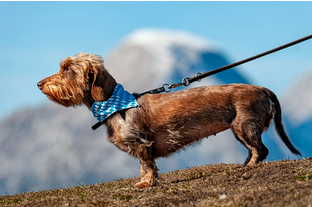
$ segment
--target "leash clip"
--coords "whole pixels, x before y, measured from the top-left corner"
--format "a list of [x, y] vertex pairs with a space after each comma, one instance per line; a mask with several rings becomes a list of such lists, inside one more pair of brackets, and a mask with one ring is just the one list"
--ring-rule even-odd
[[190, 84], [190, 80], [189, 82], [190, 79], [191, 78], [187, 77], [182, 80], [182, 84], [185, 86], [189, 86]]
[[177, 83], [169, 85], [168, 87], [170, 90], [174, 88], [178, 87], [182, 85], [184, 85], [184, 83], [182, 82], [178, 83]]
[[170, 92], [171, 90], [170, 85], [168, 84], [163, 84], [163, 86], [149, 91], [144, 92], [139, 94], [141, 96], [147, 94], [156, 94], [164, 92]]
[[190, 79], [189, 77], [185, 77], [187, 78], [183, 78], [183, 79], [180, 83], [170, 84], [172, 85], [165, 84], [162, 86], [167, 85], [168, 85], [168, 89], [170, 89], [170, 90], [169, 90], [165, 92], [169, 92], [172, 90], [171, 89], [175, 88], [176, 88], [182, 85], [187, 86], [191, 85], [190, 84], [189, 78]]
[[163, 91], [167, 93], [170, 92], [172, 90], [171, 85], [167, 84], [163, 84], [162, 88], [165, 90]]

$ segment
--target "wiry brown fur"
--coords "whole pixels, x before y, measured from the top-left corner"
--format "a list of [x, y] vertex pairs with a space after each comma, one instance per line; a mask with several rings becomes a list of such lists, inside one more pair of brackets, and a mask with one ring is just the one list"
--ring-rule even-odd
[[[146, 188], [156, 184], [157, 170], [155, 159], [159, 157], [165, 157], [198, 140], [218, 133], [227, 129], [231, 129], [237, 140], [248, 149], [249, 154], [245, 162], [248, 166], [262, 161], [268, 156], [268, 151], [261, 139], [262, 133], [268, 129], [271, 120], [274, 115], [275, 126], [278, 133], [283, 141], [292, 152], [300, 155], [299, 151], [293, 146], [284, 130], [281, 120], [281, 110], [279, 102], [275, 94], [266, 88], [242, 84], [231, 84], [221, 86], [201, 87], [164, 94], [150, 94], [136, 97], [140, 107], [130, 109], [116, 113], [107, 119], [108, 140], [122, 150], [140, 159], [140, 167], [141, 181], [134, 186], [138, 188]], [[59, 72], [39, 82], [38, 87], [53, 101], [67, 107], [84, 104], [90, 109], [94, 101], [105, 101], [110, 97], [116, 85], [114, 78], [105, 70], [102, 58], [91, 54], [82, 53], [66, 58], [61, 63]]]

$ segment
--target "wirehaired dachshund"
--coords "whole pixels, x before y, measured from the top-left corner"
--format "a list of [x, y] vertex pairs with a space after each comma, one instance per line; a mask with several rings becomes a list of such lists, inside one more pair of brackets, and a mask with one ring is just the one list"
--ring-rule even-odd
[[[156, 185], [157, 169], [155, 162], [156, 158], [168, 156], [192, 143], [209, 136], [214, 135], [227, 129], [231, 129], [236, 139], [248, 149], [248, 156], [244, 165], [253, 165], [266, 159], [268, 151], [261, 138], [262, 133], [267, 130], [273, 118], [276, 130], [282, 140], [292, 153], [301, 155], [299, 151], [293, 146], [283, 127], [281, 113], [281, 106], [275, 94], [267, 88], [243, 84], [230, 84], [226, 85], [204, 87], [200, 87], [163, 94], [149, 94], [135, 97], [139, 106], [116, 112], [105, 120], [108, 134], [108, 140], [121, 150], [140, 160], [140, 167], [141, 181], [134, 186], [138, 188], [146, 188]], [[59, 72], [39, 82], [38, 87], [50, 100], [67, 107], [85, 104], [90, 110], [95, 101], [104, 102], [111, 97], [117, 84], [116, 80], [112, 77], [104, 67], [103, 59], [99, 56], [92, 54], [81, 53], [68, 57], [61, 62]]]

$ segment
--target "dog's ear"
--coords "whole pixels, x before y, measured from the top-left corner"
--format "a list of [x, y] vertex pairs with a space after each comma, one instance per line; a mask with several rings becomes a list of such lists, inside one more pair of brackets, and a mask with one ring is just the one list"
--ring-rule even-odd
[[91, 88], [91, 94], [93, 99], [97, 101], [105, 101], [110, 98], [117, 84], [114, 78], [103, 68], [96, 68], [92, 66], [89, 71], [89, 80], [90, 78], [92, 83]]

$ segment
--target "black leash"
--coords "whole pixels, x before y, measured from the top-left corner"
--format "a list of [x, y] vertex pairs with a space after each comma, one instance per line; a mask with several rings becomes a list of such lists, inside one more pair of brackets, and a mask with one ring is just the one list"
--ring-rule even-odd
[[196, 81], [200, 81], [202, 79], [215, 74], [229, 69], [245, 63], [259, 58], [270, 54], [286, 48], [302, 42], [312, 38], [312, 34], [310, 35], [302, 38], [286, 44], [273, 49], [262, 53], [243, 60], [212, 70], [201, 74], [202, 73], [197, 73], [194, 77], [190, 78], [188, 77], [184, 78], [181, 82], [169, 85], [170, 84], [165, 84], [161, 87], [148, 91], [144, 92], [138, 95], [153, 94], [155, 94], [165, 92], [170, 92], [172, 89], [182, 85], [187, 86]]

